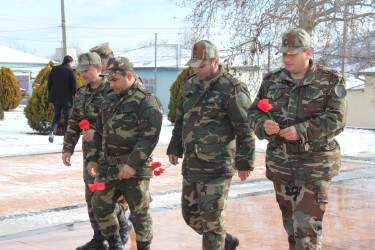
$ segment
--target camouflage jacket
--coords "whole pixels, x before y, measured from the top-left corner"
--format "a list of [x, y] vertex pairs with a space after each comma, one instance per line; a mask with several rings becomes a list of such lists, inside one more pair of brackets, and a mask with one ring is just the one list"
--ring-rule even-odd
[[136, 170], [135, 177], [152, 177], [152, 171], [150, 167], [152, 159], [152, 152], [158, 141], [161, 128], [163, 114], [162, 105], [156, 96], [151, 93], [136, 79], [134, 85], [126, 92], [118, 95], [114, 92], [108, 95], [101, 106], [93, 141], [93, 145], [89, 149], [87, 160], [100, 163], [99, 170], [99, 175], [102, 168], [104, 173], [109, 166], [117, 165], [117, 174], [121, 170], [125, 163]]
[[182, 169], [183, 176], [233, 176], [233, 165], [238, 171], [253, 170], [253, 166], [255, 155], [255, 140], [254, 132], [251, 130], [248, 118], [248, 110], [251, 104], [249, 93], [245, 84], [239, 81], [220, 67], [221, 73], [211, 81], [209, 88], [204, 89], [203, 82], [195, 74], [188, 78], [182, 91], [178, 106], [177, 115], [172, 136], [167, 152], [168, 155], [176, 155], [180, 157], [184, 154]]
[[[113, 90], [110, 88], [109, 81], [104, 77], [100, 84], [96, 89], [92, 89], [91, 86], [86, 84], [80, 87], [77, 91], [73, 107], [64, 141], [63, 152], [69, 152], [73, 153], [82, 131], [79, 127], [79, 123], [83, 120], [88, 120], [90, 123], [90, 129], [95, 129], [97, 119], [99, 111], [100, 105], [102, 104], [104, 97]], [[85, 158], [87, 154], [87, 148], [89, 143], [84, 139], [82, 143], [83, 157]]]
[[[296, 83], [285, 68], [274, 71], [265, 76], [257, 96], [250, 109], [250, 118], [252, 126], [258, 138], [268, 140], [266, 156], [267, 177], [271, 180], [287, 184], [301, 185], [319, 179], [329, 180], [334, 176], [338, 174], [341, 166], [339, 145], [333, 137], [343, 131], [345, 125], [347, 105], [345, 83], [341, 75], [329, 68], [318, 66], [310, 59], [310, 66], [303, 79]], [[282, 130], [293, 125], [300, 137], [300, 141], [288, 141], [277, 135], [268, 136], [264, 130], [263, 124], [269, 117], [256, 106], [261, 99], [268, 99], [273, 108], [270, 112]]]

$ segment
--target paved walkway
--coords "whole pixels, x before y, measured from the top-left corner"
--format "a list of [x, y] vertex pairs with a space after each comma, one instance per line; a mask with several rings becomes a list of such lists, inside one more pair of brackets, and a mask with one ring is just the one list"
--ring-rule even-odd
[[[76, 152], [72, 159], [72, 166], [68, 168], [61, 163], [61, 154], [57, 153], [40, 155], [0, 158], [0, 203], [0, 249], [28, 249], [32, 250], [51, 249], [74, 249], [91, 238], [92, 231], [89, 225], [85, 207], [82, 176], [82, 153]], [[345, 158], [341, 174], [334, 179], [330, 191], [330, 199], [323, 226], [323, 249], [375, 249], [375, 162], [356, 159]], [[227, 231], [238, 237], [240, 241], [239, 249], [288, 249], [287, 238], [282, 225], [280, 213], [273, 192], [272, 183], [265, 178], [264, 153], [257, 153], [255, 170], [246, 182], [241, 183], [237, 177], [233, 178], [226, 215]], [[181, 183], [180, 166], [168, 168], [162, 175], [151, 179], [152, 205], [152, 214], [154, 225], [154, 238], [152, 246], [153, 250], [178, 249], [201, 249], [201, 237], [186, 225], [181, 216], [180, 205]], [[166, 147], [157, 147], [154, 153], [155, 159], [167, 165]], [[126, 249], [136, 249], [134, 231], [131, 232], [131, 241], [126, 245]]]

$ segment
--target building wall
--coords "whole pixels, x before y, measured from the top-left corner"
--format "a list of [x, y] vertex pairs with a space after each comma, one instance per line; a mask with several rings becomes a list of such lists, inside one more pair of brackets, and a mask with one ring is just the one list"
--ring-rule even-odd
[[[170, 99], [170, 88], [175, 80], [176, 80], [178, 76], [181, 71], [175, 70], [168, 70], [158, 69], [157, 75], [156, 90], [154, 94], [158, 97], [161, 102], [163, 106], [163, 110], [165, 115], [167, 115], [169, 111], [168, 106]], [[135, 72], [143, 79], [154, 79], [155, 74], [153, 69], [135, 69]]]
[[[182, 69], [169, 69], [158, 69], [157, 74], [156, 95], [161, 101], [163, 106], [164, 114], [167, 115], [169, 111], [168, 106], [170, 99], [170, 88], [176, 80]], [[260, 84], [262, 80], [262, 75], [260, 69], [257, 67], [249, 67], [245, 68], [238, 69], [236, 74], [233, 76], [247, 84], [251, 95], [253, 101], [257, 92]], [[154, 69], [149, 68], [145, 69], [138, 69], [133, 69], [143, 80], [148, 79], [154, 79]]]
[[348, 107], [347, 122], [347, 126], [352, 127], [364, 128], [375, 129], [375, 76], [365, 76], [365, 85], [364, 89], [358, 90], [348, 90], [347, 99], [348, 97]]

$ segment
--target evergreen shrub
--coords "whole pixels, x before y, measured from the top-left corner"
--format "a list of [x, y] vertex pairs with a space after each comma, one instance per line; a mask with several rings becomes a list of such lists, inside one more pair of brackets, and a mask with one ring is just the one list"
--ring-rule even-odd
[[22, 100], [20, 85], [11, 69], [6, 67], [1, 67], [0, 72], [0, 99], [1, 107], [3, 111], [7, 111], [10, 109], [14, 109], [18, 107]]
[[168, 120], [172, 123], [174, 123], [176, 118], [178, 104], [182, 90], [184, 86], [184, 84], [187, 78], [193, 74], [194, 74], [194, 71], [192, 67], [188, 67], [183, 70], [178, 76], [176, 80], [172, 85], [170, 88], [170, 101], [168, 105], [169, 110], [168, 115]]
[[[51, 70], [54, 65], [51, 60], [38, 74], [34, 82], [32, 95], [29, 99], [27, 104], [24, 110], [24, 113], [28, 121], [28, 125], [34, 130], [42, 134], [47, 134], [49, 131], [53, 120], [54, 114], [54, 109], [53, 104], [48, 102], [48, 77]], [[64, 116], [62, 116], [56, 132], [57, 135], [62, 135], [63, 131], [64, 121]], [[78, 86], [82, 86], [84, 83], [84, 81], [80, 75], [79, 71], [75, 71], [77, 72], [77, 78]]]
[[0, 120], [3, 120], [4, 118], [4, 112], [2, 108], [1, 109], [1, 104], [0, 106]]

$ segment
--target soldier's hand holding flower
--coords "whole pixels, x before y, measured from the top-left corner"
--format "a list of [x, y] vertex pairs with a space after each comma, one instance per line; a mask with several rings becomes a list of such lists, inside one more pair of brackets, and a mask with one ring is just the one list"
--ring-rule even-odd
[[266, 120], [264, 124], [264, 129], [267, 135], [271, 135], [279, 133], [280, 129], [278, 123], [275, 122], [271, 120]]
[[296, 130], [294, 126], [290, 126], [292, 127], [289, 127], [280, 131], [279, 134], [282, 137], [290, 141], [296, 141], [300, 139], [300, 137]]
[[87, 141], [92, 141], [93, 139], [94, 134], [95, 130], [91, 129], [87, 129], [89, 130], [85, 130], [82, 132], [83, 138], [84, 139]]
[[126, 164], [125, 164], [123, 168], [122, 169], [119, 174], [119, 178], [120, 180], [125, 179], [129, 179], [133, 177], [135, 175], [136, 171], [135, 169]]
[[96, 177], [98, 164], [97, 162], [90, 161], [87, 166], [88, 173], [93, 177]]

